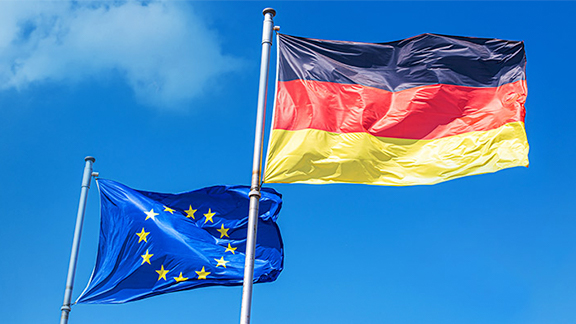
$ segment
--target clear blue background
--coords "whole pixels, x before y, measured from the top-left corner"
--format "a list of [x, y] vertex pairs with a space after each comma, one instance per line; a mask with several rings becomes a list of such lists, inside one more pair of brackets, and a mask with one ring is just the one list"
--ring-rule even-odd
[[[392, 41], [427, 33], [523, 40], [526, 46], [528, 89], [526, 127], [530, 145], [530, 166], [459, 179], [432, 186], [392, 187], [357, 185], [271, 185], [285, 196], [279, 222], [285, 242], [285, 269], [275, 283], [255, 285], [251, 323], [507, 323], [576, 323], [576, 306], [575, 132], [574, 77], [574, 24], [576, 2], [243, 2], [0, 2], [0, 292], [0, 323], [54, 323], [59, 321], [85, 156], [96, 156], [95, 172], [138, 189], [163, 192], [179, 192], [217, 184], [250, 184], [263, 15], [262, 8], [273, 7], [278, 11], [275, 21], [283, 33], [314, 38], [376, 42]], [[72, 308], [70, 323], [237, 323], [240, 316], [241, 287], [214, 287], [169, 294], [123, 305], [79, 305]], [[95, 261], [99, 226], [99, 204], [96, 186], [91, 186], [74, 289], [74, 300], [85, 287]], [[267, 130], [270, 124], [276, 51], [274, 47], [270, 73]]]

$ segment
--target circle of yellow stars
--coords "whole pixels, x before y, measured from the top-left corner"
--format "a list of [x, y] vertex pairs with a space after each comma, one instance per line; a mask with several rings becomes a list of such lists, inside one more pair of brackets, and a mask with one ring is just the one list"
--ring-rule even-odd
[[[160, 269], [155, 271], [158, 275], [158, 281], [163, 280], [168, 281], [166, 275], [174, 269], [165, 269], [163, 263]], [[135, 233], [138, 237], [138, 245], [142, 242], [148, 243], [148, 236], [151, 232], [146, 232], [145, 227], [143, 227], [139, 233]], [[206, 271], [204, 265], [200, 271], [195, 271], [198, 280], [207, 279], [211, 272]], [[155, 255], [150, 253], [149, 249], [147, 249], [145, 254], [141, 255], [142, 259], [141, 265], [147, 264], [151, 265], [150, 259]], [[210, 207], [207, 213], [203, 214], [205, 218], [204, 221], [204, 225], [208, 222], [214, 223], [213, 218], [217, 213], [212, 211]], [[188, 209], [183, 211], [187, 217], [195, 220], [197, 209], [194, 209], [190, 204]], [[145, 222], [149, 219], [156, 220], [155, 217], [161, 215], [155, 212], [153, 208], [149, 211], [143, 211], [146, 215]], [[223, 223], [220, 228], [216, 230], [220, 233], [220, 238], [229, 237], [228, 232], [230, 228], [225, 228]], [[224, 259], [224, 255], [219, 259], [214, 259], [216, 262], [216, 267], [222, 266], [222, 267], [226, 268], [226, 264], [230, 262]], [[184, 276], [181, 271], [177, 277], [172, 277], [176, 283], [187, 281], [189, 278]], [[237, 247], [232, 247], [230, 242], [223, 253], [231, 252], [230, 253], [235, 254]], [[164, 211], [173, 215], [176, 210], [167, 206], [164, 206]]]

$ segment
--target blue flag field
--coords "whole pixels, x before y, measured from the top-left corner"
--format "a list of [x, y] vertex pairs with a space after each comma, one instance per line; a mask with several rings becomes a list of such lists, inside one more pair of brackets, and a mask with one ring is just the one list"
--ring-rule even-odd
[[[78, 299], [76, 303], [95, 304], [120, 303], [137, 300], [165, 293], [215, 285], [233, 286], [242, 284], [244, 268], [249, 199], [249, 186], [215, 186], [179, 194], [166, 194], [135, 190], [114, 181], [99, 179], [98, 184], [101, 196], [101, 226], [97, 260], [93, 273], [87, 287]], [[254, 274], [254, 282], [271, 282], [277, 278], [283, 267], [283, 244], [276, 221], [282, 204], [281, 195], [272, 189], [262, 188], [262, 196], [260, 200], [259, 221]]]

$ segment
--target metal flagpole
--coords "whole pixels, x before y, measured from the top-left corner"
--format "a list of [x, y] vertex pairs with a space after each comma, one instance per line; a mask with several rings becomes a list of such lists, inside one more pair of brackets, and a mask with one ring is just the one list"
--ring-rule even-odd
[[261, 63], [259, 85], [257, 113], [252, 174], [250, 195], [250, 201], [245, 264], [244, 272], [242, 302], [241, 313], [241, 324], [250, 324], [250, 319], [254, 269], [255, 247], [256, 240], [260, 193], [261, 177], [261, 169], [263, 142], [263, 138], [268, 78], [269, 67], [270, 51], [272, 45], [273, 19], [276, 13], [274, 9], [270, 8], [263, 9], [264, 20], [263, 25]]
[[68, 271], [63, 305], [61, 308], [61, 317], [60, 324], [67, 324], [70, 310], [71, 300], [76, 267], [80, 241], [86, 205], [86, 201], [92, 175], [92, 165], [95, 161], [95, 157], [87, 156], [85, 159], [85, 166], [83, 176], [80, 200], [77, 215], [74, 235]]

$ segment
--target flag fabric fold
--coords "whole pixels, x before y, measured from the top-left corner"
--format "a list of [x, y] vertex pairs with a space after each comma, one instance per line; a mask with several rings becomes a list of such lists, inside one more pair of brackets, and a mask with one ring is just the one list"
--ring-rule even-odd
[[[207, 286], [221, 285], [228, 286], [241, 285], [243, 280], [250, 188], [246, 186], [215, 186], [178, 194], [169, 194], [140, 191], [110, 180], [97, 179], [101, 197], [101, 226], [98, 253], [95, 267], [87, 287], [78, 299], [77, 303], [93, 304], [122, 303], [141, 299], [165, 293]], [[257, 235], [254, 275], [254, 282], [271, 282], [277, 278], [283, 267], [283, 244], [276, 221], [282, 204], [281, 195], [272, 189], [262, 187], [259, 212], [259, 226]]]
[[528, 165], [528, 145], [524, 124], [527, 90], [525, 72], [526, 61], [523, 43], [518, 41], [424, 34], [400, 41], [385, 43], [365, 43], [319, 40], [278, 34], [278, 77], [272, 129], [264, 178], [266, 183], [358, 183], [401, 186], [406, 185], [432, 184], [464, 176], [493, 172], [510, 167]]

